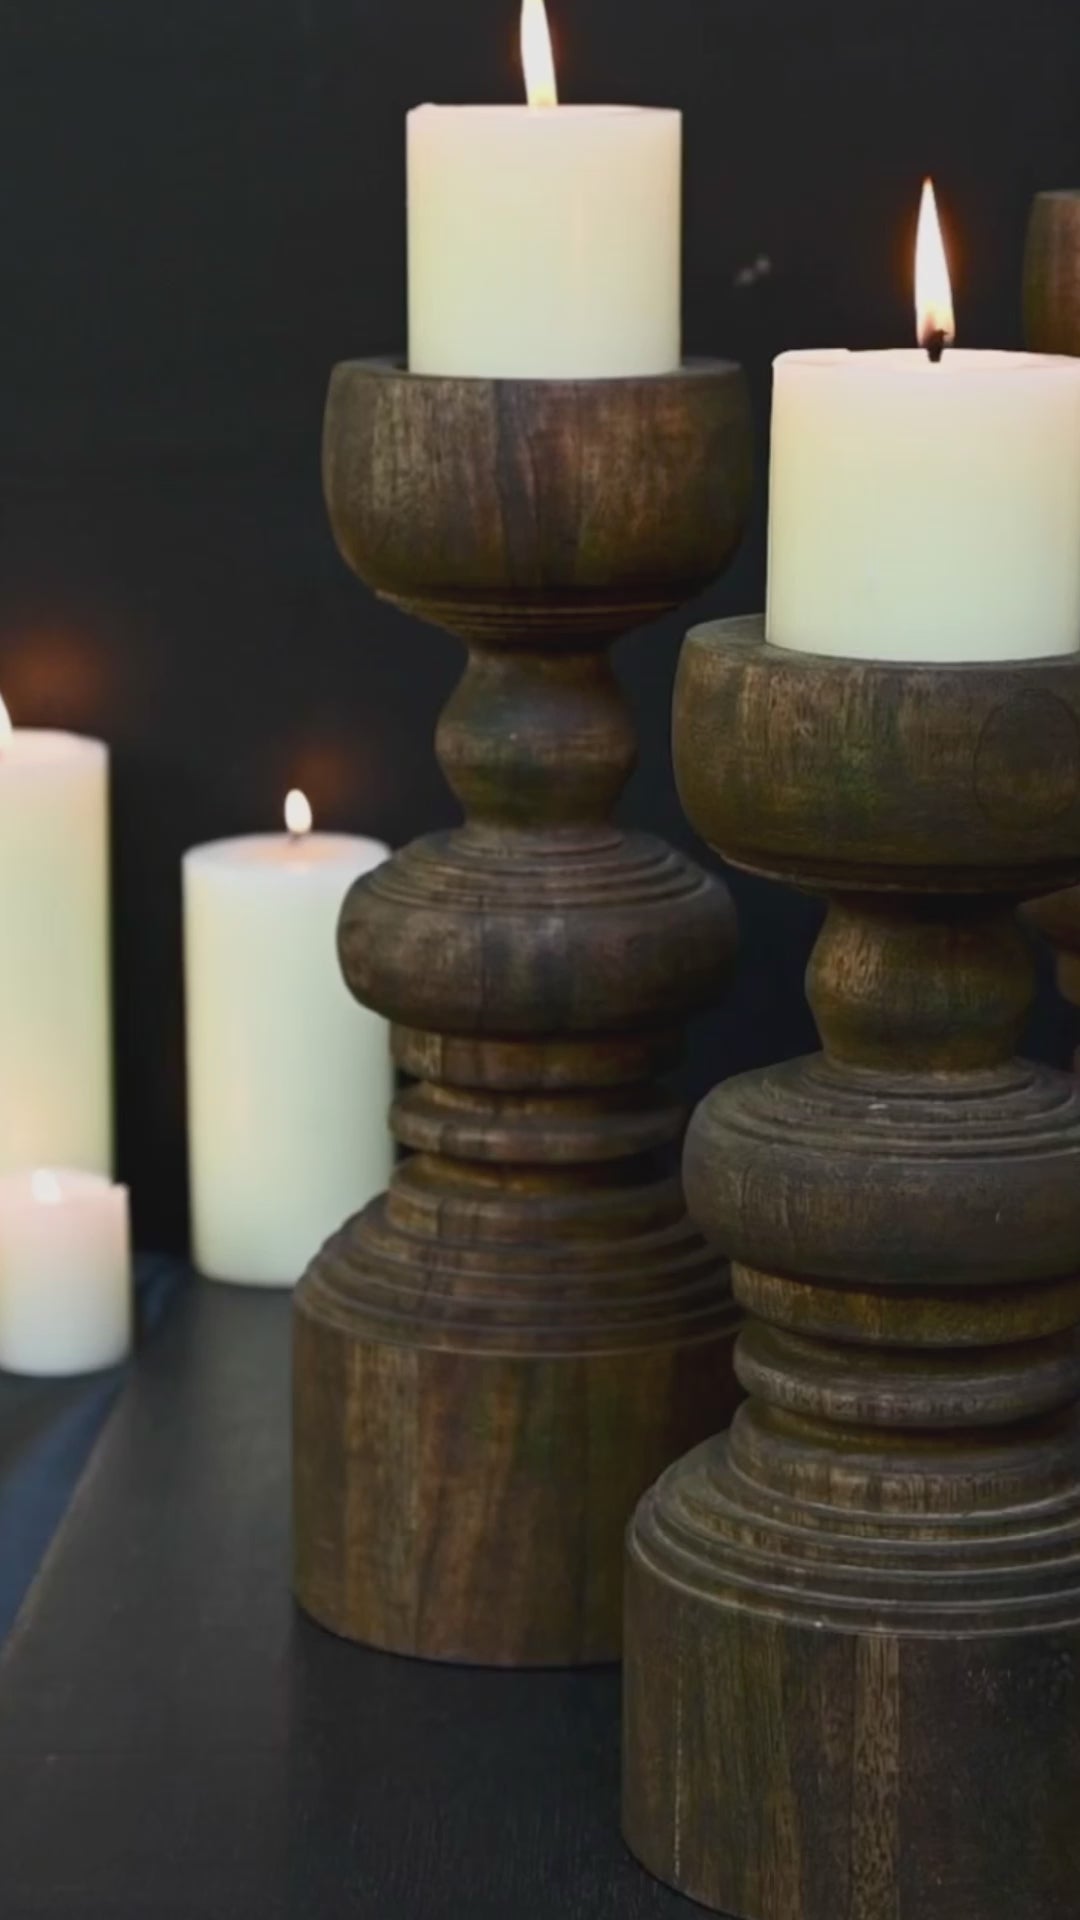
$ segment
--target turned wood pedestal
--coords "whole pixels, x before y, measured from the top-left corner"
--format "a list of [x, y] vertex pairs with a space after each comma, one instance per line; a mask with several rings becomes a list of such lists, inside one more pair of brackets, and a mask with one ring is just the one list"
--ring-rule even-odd
[[326, 423], [324, 484], [342, 554], [378, 592], [465, 640], [468, 670], [438, 723], [437, 756], [467, 816], [463, 827], [420, 840], [354, 888], [341, 918], [341, 958], [350, 990], [392, 1021], [396, 1061], [414, 1081], [395, 1103], [393, 1129], [409, 1152], [387, 1193], [346, 1225], [310, 1266], [295, 1304], [295, 1589], [302, 1606], [335, 1632], [399, 1652], [482, 1663], [563, 1664], [615, 1658], [620, 1646], [622, 1535], [634, 1502], [664, 1464], [706, 1433], [736, 1395], [730, 1361], [735, 1316], [724, 1264], [687, 1220], [677, 1164], [684, 1117], [661, 1077], [677, 1056], [684, 1017], [717, 997], [733, 945], [733, 917], [724, 886], [657, 839], [615, 827], [610, 812], [635, 759], [634, 727], [607, 657], [612, 639], [686, 599], [724, 568], [740, 536], [748, 497], [750, 426], [741, 371], [709, 362], [660, 379], [568, 383], [420, 378], [387, 364], [347, 363], [334, 372]]
[[[1024, 315], [1027, 344], [1033, 351], [1080, 356], [1080, 190], [1039, 193], [1034, 201], [1029, 222], [1024, 267]], [[1058, 983], [1063, 997], [1080, 1007], [1080, 889], [1071, 889], [1030, 905], [1029, 916], [1052, 943], [1057, 956]], [[1080, 1072], [1080, 1047], [1075, 1062]]]
[[1080, 1090], [1071, 1077], [1014, 1057], [1033, 982], [1015, 903], [1080, 875], [1080, 658], [957, 667], [876, 663], [785, 653], [765, 646], [759, 621], [698, 628], [683, 649], [675, 700], [676, 768], [686, 811], [712, 845], [738, 865], [828, 896], [830, 909], [807, 974], [823, 1052], [724, 1083], [700, 1106], [689, 1131], [684, 1171], [691, 1216], [732, 1251], [734, 1291], [750, 1316], [737, 1346], [737, 1372], [749, 1395], [730, 1429], [672, 1467], [640, 1504], [628, 1540], [624, 1832], [651, 1871], [710, 1906], [747, 1920], [1074, 1920], [1080, 1909], [1080, 1205]]

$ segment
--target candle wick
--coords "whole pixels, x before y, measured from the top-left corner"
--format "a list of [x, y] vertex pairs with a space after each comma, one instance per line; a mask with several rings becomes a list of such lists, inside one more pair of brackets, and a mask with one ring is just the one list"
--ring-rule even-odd
[[946, 334], [944, 329], [935, 329], [928, 336], [925, 342], [926, 350], [930, 362], [935, 365], [940, 364], [942, 360], [946, 343]]

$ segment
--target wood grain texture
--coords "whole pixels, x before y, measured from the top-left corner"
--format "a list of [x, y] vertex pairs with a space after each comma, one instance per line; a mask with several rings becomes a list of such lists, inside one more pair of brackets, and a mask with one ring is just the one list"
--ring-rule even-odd
[[[1024, 266], [1024, 314], [1027, 345], [1034, 351], [1080, 356], [1080, 190], [1039, 193], [1033, 203], [1029, 220]], [[1056, 949], [1058, 983], [1063, 997], [1080, 1006], [1080, 890], [1069, 890], [1030, 905], [1029, 916]], [[1080, 1072], [1080, 1049], [1076, 1050], [1076, 1067]]]
[[1080, 188], [1036, 194], [1029, 218], [1023, 273], [1024, 326], [1027, 343], [1032, 351], [1080, 356]]
[[829, 912], [807, 974], [822, 1052], [726, 1082], [705, 1100], [690, 1125], [683, 1168], [691, 1216], [732, 1251], [734, 1293], [748, 1313], [735, 1364], [748, 1396], [726, 1437], [706, 1443], [670, 1469], [640, 1504], [629, 1536], [623, 1822], [632, 1849], [657, 1875], [725, 1914], [763, 1920], [1069, 1920], [1080, 1908], [1080, 1208], [1080, 1091], [1071, 1077], [1015, 1058], [1032, 986], [1031, 960], [1013, 914], [1018, 899], [1080, 874], [1080, 660], [932, 668], [785, 654], [764, 645], [760, 621], [697, 628], [683, 649], [675, 696], [676, 775], [693, 824], [729, 859], [830, 898]]
[[344, 558], [380, 593], [465, 640], [469, 664], [437, 727], [437, 756], [466, 814], [463, 827], [419, 840], [352, 890], [343, 912], [339, 945], [350, 990], [393, 1022], [397, 1062], [414, 1080], [394, 1103], [393, 1128], [409, 1153], [386, 1193], [329, 1243], [297, 1290], [295, 1322], [295, 1586], [303, 1607], [338, 1633], [397, 1651], [487, 1664], [563, 1664], [616, 1657], [620, 1645], [622, 1533], [637, 1496], [682, 1447], [704, 1436], [737, 1395], [729, 1360], [735, 1320], [724, 1264], [687, 1220], [676, 1158], [685, 1118], [661, 1077], [677, 1055], [684, 1017], [717, 996], [733, 946], [733, 917], [724, 886], [655, 838], [615, 828], [609, 814], [635, 758], [634, 729], [607, 655], [612, 638], [685, 599], [727, 564], [747, 510], [750, 434], [745, 386], [737, 368], [710, 363], [658, 380], [565, 383], [424, 379], [376, 362], [337, 368], [326, 413], [325, 478], [330, 517]]

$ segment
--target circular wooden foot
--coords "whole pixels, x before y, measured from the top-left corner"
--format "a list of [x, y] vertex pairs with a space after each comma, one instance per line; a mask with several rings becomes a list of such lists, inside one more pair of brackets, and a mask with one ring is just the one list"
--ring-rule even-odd
[[[748, 1486], [738, 1415], [732, 1439], [709, 1442], [668, 1472], [638, 1510], [629, 1541], [624, 1699], [624, 1831], [632, 1851], [651, 1872], [707, 1906], [751, 1920], [1075, 1920], [1080, 1872], [1080, 1488], [1075, 1477], [1050, 1501], [967, 1516], [967, 1544], [915, 1516], [868, 1533], [855, 1512], [845, 1532], [805, 1501], [760, 1502]], [[1057, 1436], [1058, 1466], [1076, 1445], [1073, 1432]]]
[[[614, 1197], [603, 1185], [566, 1184], [563, 1222], [580, 1236], [559, 1248], [551, 1236], [552, 1184], [544, 1182], [548, 1244], [529, 1239], [528, 1204], [493, 1177], [486, 1193], [470, 1182], [472, 1232], [485, 1211], [493, 1237], [470, 1246], [450, 1237], [464, 1222], [449, 1191], [434, 1210], [416, 1161], [401, 1168], [392, 1194], [376, 1202], [327, 1247], [300, 1287], [295, 1320], [296, 1594], [307, 1612], [338, 1634], [400, 1653], [483, 1664], [562, 1665], [615, 1659], [620, 1648], [623, 1533], [634, 1502], [664, 1464], [710, 1429], [734, 1389], [730, 1358], [735, 1313], [712, 1256], [686, 1221], [675, 1180], [639, 1193], [620, 1242], [587, 1237]], [[442, 1238], [423, 1238], [424, 1214], [441, 1213]], [[523, 1241], [506, 1238], [510, 1213], [518, 1218]]]

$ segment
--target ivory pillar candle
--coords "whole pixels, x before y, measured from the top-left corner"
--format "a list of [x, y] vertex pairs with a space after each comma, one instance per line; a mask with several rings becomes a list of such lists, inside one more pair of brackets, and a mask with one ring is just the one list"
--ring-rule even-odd
[[529, 31], [546, 34], [539, 8], [527, 5], [522, 24], [530, 105], [464, 106], [422, 105], [408, 115], [407, 129], [409, 320], [409, 366], [414, 373], [488, 377], [591, 378], [661, 374], [678, 367], [681, 348], [681, 114], [672, 110], [556, 104], [549, 48], [540, 40], [529, 77]]
[[767, 637], [773, 645], [815, 653], [896, 660], [984, 661], [1063, 654], [1080, 647], [1080, 364], [1050, 356], [952, 349], [947, 280], [943, 296], [927, 292], [920, 335], [930, 348], [876, 352], [828, 350], [782, 354], [775, 364], [770, 484]]
[[1080, 364], [1024, 353], [948, 351], [936, 367], [918, 348], [909, 351], [788, 353], [776, 361], [771, 456], [767, 633], [773, 645], [811, 652], [895, 660], [982, 661], [1066, 653], [1080, 646]]
[[118, 1363], [130, 1351], [132, 1336], [132, 1284], [128, 1192], [102, 1176], [71, 1170], [37, 1169], [0, 1178], [0, 1368], [25, 1375], [60, 1376], [100, 1370]]
[[387, 849], [376, 841], [339, 834], [296, 832], [225, 840], [189, 851], [183, 865], [189, 1147], [194, 1259], [200, 1271], [218, 1280], [291, 1285], [331, 1231], [387, 1184], [393, 1161], [387, 1118], [393, 1080], [387, 1025], [351, 998], [340, 976], [336, 946], [336, 921], [351, 881], [385, 859]]
[[107, 1173], [112, 1167], [111, 1013], [109, 939], [108, 754], [102, 742], [61, 732], [12, 729], [0, 706], [0, 1173], [47, 1163]]

